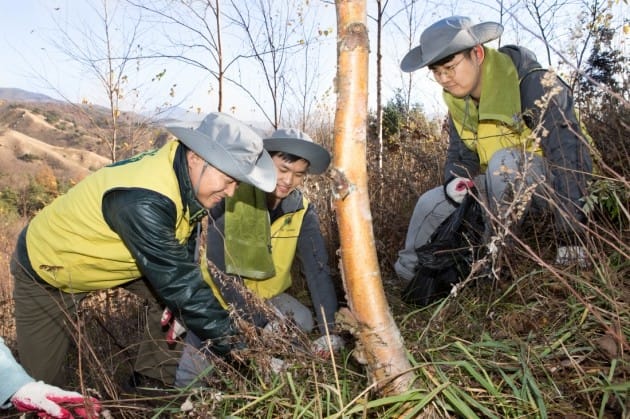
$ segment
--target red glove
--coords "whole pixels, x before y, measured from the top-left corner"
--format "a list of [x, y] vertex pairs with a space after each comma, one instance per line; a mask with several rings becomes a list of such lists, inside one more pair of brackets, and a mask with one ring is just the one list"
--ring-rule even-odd
[[165, 308], [162, 315], [161, 320], [161, 324], [163, 327], [170, 324], [169, 329], [166, 335], [166, 339], [167, 343], [171, 344], [175, 342], [177, 338], [186, 332], [186, 328], [179, 322], [168, 308]]
[[62, 405], [68, 408], [73, 405], [72, 409], [79, 418], [98, 418], [100, 407], [100, 403], [97, 399], [90, 397], [85, 397], [79, 393], [70, 391], [66, 391], [54, 386], [49, 385], [41, 381], [26, 383], [19, 389], [15, 393], [11, 399], [11, 403], [20, 411], [27, 412], [38, 412], [38, 417], [67, 419], [74, 417], [70, 410], [62, 407]]
[[469, 189], [474, 188], [474, 183], [471, 179], [460, 177], [456, 177], [447, 183], [445, 187], [445, 192], [449, 198], [458, 204], [461, 204]]

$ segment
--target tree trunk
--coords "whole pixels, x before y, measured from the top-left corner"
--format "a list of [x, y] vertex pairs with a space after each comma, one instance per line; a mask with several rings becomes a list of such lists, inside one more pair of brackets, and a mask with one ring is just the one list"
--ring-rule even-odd
[[332, 174], [335, 185], [335, 201], [341, 244], [341, 270], [350, 311], [343, 311], [338, 320], [349, 327], [357, 340], [357, 347], [364, 357], [370, 378], [380, 393], [387, 394], [398, 394], [410, 388], [414, 377], [404, 349], [402, 338], [389, 308], [382, 284], [375, 246], [367, 185], [366, 144], [368, 67], [369, 48], [366, 21], [366, 0], [336, 0], [338, 40], [337, 104], [334, 131], [334, 158]]
[[222, 113], [223, 109], [223, 87], [224, 75], [225, 71], [223, 63], [223, 56], [221, 35], [222, 31], [221, 26], [221, 13], [219, 8], [220, 4], [219, 0], [215, 0], [215, 6], [214, 8], [216, 24], [216, 34], [217, 64], [218, 68], [217, 75], [218, 88], [217, 111]]
[[[383, 154], [384, 150], [383, 143], [383, 116], [382, 93], [382, 43], [383, 19], [384, 9], [381, 0], [377, 0], [377, 37], [376, 60], [376, 69], [377, 73], [376, 78], [376, 117], [377, 135], [379, 147], [378, 164], [379, 172], [379, 177], [382, 178], [383, 174]], [[382, 185], [380, 185], [379, 191], [383, 190]]]

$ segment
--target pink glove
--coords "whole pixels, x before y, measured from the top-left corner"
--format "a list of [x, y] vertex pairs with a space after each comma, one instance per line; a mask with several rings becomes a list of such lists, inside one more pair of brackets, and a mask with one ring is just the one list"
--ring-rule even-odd
[[468, 192], [469, 188], [470, 189], [474, 186], [474, 182], [470, 179], [461, 177], [456, 177], [446, 184], [445, 191], [449, 198], [459, 204], [461, 203]]
[[168, 308], [165, 308], [162, 314], [161, 321], [160, 320], [162, 327], [166, 326], [170, 324], [169, 330], [167, 331], [166, 338], [167, 343], [172, 344], [176, 341], [177, 338], [186, 332], [186, 328], [179, 322]]
[[66, 391], [54, 386], [49, 385], [41, 381], [26, 383], [19, 389], [15, 393], [11, 399], [11, 403], [20, 411], [27, 412], [38, 412], [38, 417], [48, 417], [65, 419], [74, 417], [70, 411], [61, 405], [76, 405], [73, 408], [75, 414], [81, 418], [97, 418], [100, 410], [100, 404], [97, 399], [90, 397], [85, 397], [79, 393], [70, 391]]

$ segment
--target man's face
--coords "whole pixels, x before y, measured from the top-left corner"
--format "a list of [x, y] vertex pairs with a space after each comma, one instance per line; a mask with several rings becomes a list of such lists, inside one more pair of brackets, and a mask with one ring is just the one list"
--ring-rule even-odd
[[233, 196], [239, 182], [209, 164], [199, 156], [193, 152], [188, 152], [188, 163], [190, 179], [197, 198], [204, 208], [210, 209], [227, 196]]
[[281, 200], [285, 198], [296, 188], [302, 185], [304, 181], [309, 165], [308, 161], [301, 159], [291, 162], [284, 160], [282, 154], [273, 155], [272, 159], [276, 167], [277, 181], [275, 190], [271, 193], [277, 200]]
[[473, 51], [456, 54], [450, 61], [441, 65], [429, 67], [433, 77], [443, 88], [454, 96], [460, 98], [470, 95], [475, 99], [479, 99], [481, 91], [481, 65], [482, 59], [479, 59], [479, 52], [476, 47]]

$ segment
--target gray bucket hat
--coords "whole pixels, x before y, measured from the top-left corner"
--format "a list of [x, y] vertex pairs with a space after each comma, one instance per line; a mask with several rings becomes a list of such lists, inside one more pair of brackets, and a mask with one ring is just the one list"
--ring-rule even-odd
[[317, 144], [306, 134], [299, 130], [292, 128], [279, 128], [270, 137], [263, 140], [264, 148], [270, 152], [277, 151], [297, 156], [309, 162], [309, 172], [315, 174], [320, 174], [326, 171], [330, 163], [331, 159], [330, 153], [321, 146]]
[[268, 152], [264, 150], [261, 137], [245, 124], [224, 113], [217, 112], [208, 114], [197, 129], [171, 126], [166, 128], [185, 145], [200, 156], [211, 165], [234, 179], [254, 186], [266, 192], [272, 192], [276, 186], [276, 171], [275, 166]]
[[433, 24], [423, 31], [420, 38], [420, 44], [409, 51], [403, 58], [400, 65], [401, 70], [405, 72], [412, 72], [456, 53], [490, 41], [499, 38], [503, 31], [503, 26], [494, 22], [486, 22], [473, 25], [469, 17], [457, 16], [451, 16]]

